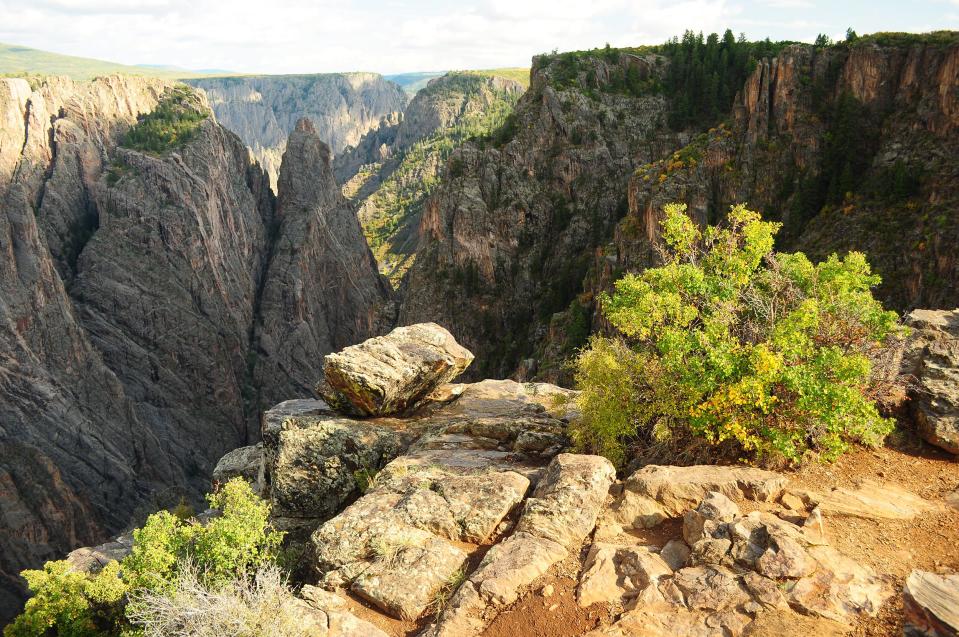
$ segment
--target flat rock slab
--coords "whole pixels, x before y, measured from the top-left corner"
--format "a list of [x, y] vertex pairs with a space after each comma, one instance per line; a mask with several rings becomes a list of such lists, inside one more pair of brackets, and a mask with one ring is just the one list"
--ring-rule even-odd
[[395, 329], [385, 336], [373, 338], [324, 357], [325, 385], [321, 384], [318, 391], [333, 407], [346, 413], [364, 416], [400, 414], [408, 412], [424, 401], [428, 395], [442, 385], [451, 381], [466, 369], [473, 360], [473, 355], [457, 343], [449, 332], [435, 323], [423, 323]]
[[957, 637], [959, 633], [959, 574], [943, 575], [922, 571], [914, 570], [907, 579], [903, 593], [905, 616], [904, 634], [908, 637]]
[[616, 472], [610, 462], [603, 457], [561, 453], [552, 460], [525, 507], [512, 536], [490, 549], [479, 566], [456, 592], [437, 622], [422, 634], [431, 637], [467, 637], [480, 634], [490, 619], [503, 607], [516, 601], [521, 591], [578, 547], [595, 525]]
[[921, 514], [936, 510], [936, 505], [894, 484], [865, 481], [856, 489], [838, 488], [822, 495], [812, 492], [802, 492], [802, 496], [814, 506], [818, 506], [823, 514], [875, 519], [910, 520]]

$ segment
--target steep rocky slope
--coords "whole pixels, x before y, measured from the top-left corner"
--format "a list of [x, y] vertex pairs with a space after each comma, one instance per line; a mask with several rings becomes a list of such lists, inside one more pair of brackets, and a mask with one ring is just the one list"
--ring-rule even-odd
[[397, 284], [411, 264], [418, 239], [417, 232], [424, 202], [438, 182], [447, 158], [455, 147], [470, 138], [488, 136], [505, 121], [525, 87], [520, 82], [493, 74], [474, 72], [451, 72], [433, 80], [412, 99], [400, 121], [384, 120], [378, 128], [365, 135], [355, 147], [348, 148], [333, 162], [337, 178], [344, 186], [344, 191], [358, 206], [360, 220], [383, 272]]
[[[312, 395], [309, 387], [288, 381], [314, 374], [315, 365], [266, 340], [304, 331], [328, 335], [309, 349], [316, 357], [379, 331], [377, 310], [389, 304], [389, 289], [381, 280], [356, 220], [332, 179], [328, 150], [306, 122], [299, 127], [295, 151], [276, 207], [266, 174], [251, 159], [241, 140], [216, 122], [200, 94], [160, 82], [113, 77], [80, 84], [52, 77], [33, 88], [24, 80], [0, 80], [0, 395], [0, 521], [0, 618], [10, 615], [21, 603], [22, 587], [17, 571], [128, 525], [138, 509], [151, 510], [183, 495], [192, 500], [205, 490], [214, 463], [225, 451], [258, 437], [259, 395]], [[265, 370], [257, 374], [258, 351]]]
[[2, 479], [0, 550], [0, 618], [9, 616], [20, 604], [18, 571], [125, 523], [151, 483], [174, 471], [159, 450], [158, 437], [136, 417], [121, 385], [83, 329], [65, 283], [73, 277], [73, 259], [81, 246], [75, 242], [87, 234], [93, 191], [103, 168], [103, 155], [114, 145], [117, 133], [135, 120], [138, 113], [153, 109], [165, 87], [160, 81], [110, 79], [83, 85], [56, 78], [33, 91], [25, 80], [0, 79], [0, 330], [0, 475]]
[[656, 81], [665, 65], [656, 54], [588, 55], [570, 78], [559, 58], [534, 59], [530, 86], [503, 127], [491, 139], [468, 142], [451, 154], [443, 182], [426, 204], [415, 264], [408, 274], [400, 324], [432, 319], [449, 327], [455, 336], [477, 354], [477, 363], [469, 373], [497, 377], [511, 374], [520, 360], [529, 356], [543, 341], [550, 315], [566, 307], [579, 292], [595, 248], [607, 241], [616, 222], [627, 213], [626, 183], [634, 168], [680, 146], [679, 138], [665, 128], [668, 102], [662, 95], [636, 91], [615, 82], [628, 74], [640, 83]]
[[745, 201], [768, 217], [783, 221], [779, 249], [799, 249], [820, 260], [833, 252], [864, 251], [884, 281], [876, 293], [887, 305], [902, 310], [919, 306], [953, 307], [959, 299], [955, 246], [959, 244], [959, 166], [955, 161], [959, 124], [959, 37], [945, 34], [899, 38], [879, 36], [825, 49], [799, 44], [758, 65], [737, 98], [731, 123], [706, 132], [676, 154], [639, 169], [629, 185], [630, 214], [618, 227], [613, 269], [641, 267], [650, 261], [649, 241], [655, 237], [657, 215], [666, 201], [685, 201], [701, 223], [719, 220], [731, 204]]
[[237, 134], [252, 149], [254, 156], [267, 172], [275, 189], [287, 137], [302, 116], [312, 121], [320, 138], [337, 154], [348, 145], [355, 145], [365, 133], [378, 125], [382, 117], [403, 111], [408, 98], [400, 86], [375, 73], [343, 73], [337, 74], [275, 76], [252, 76], [190, 79], [188, 83], [205, 91], [218, 121]]
[[[450, 158], [448, 176], [426, 204], [416, 262], [407, 279], [400, 321], [439, 320], [478, 354], [477, 372], [570, 381], [562, 363], [591, 331], [602, 327], [594, 298], [625, 271], [651, 265], [658, 216], [665, 202], [685, 201], [701, 223], [717, 222], [732, 203], [744, 201], [770, 218], [784, 221], [779, 249], [802, 249], [815, 258], [853, 249], [865, 251], [884, 281], [877, 294], [891, 307], [902, 310], [920, 305], [951, 307], [959, 301], [954, 247], [959, 241], [959, 194], [956, 190], [957, 38], [952, 32], [920, 36], [883, 34], [827, 47], [794, 44], [757, 60], [722, 123], [686, 107], [687, 87], [669, 84], [670, 71], [686, 43], [658, 48], [644, 55], [599, 51], [543, 57], [534, 66], [532, 86], [500, 134], [510, 140], [503, 145], [466, 144]], [[623, 90], [622, 76], [612, 71], [628, 63], [642, 67], [642, 80]]]

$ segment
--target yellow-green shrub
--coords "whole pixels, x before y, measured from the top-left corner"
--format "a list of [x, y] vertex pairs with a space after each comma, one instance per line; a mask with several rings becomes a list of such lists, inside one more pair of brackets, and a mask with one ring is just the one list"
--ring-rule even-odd
[[141, 595], [147, 591], [155, 595], [172, 594], [176, 589], [185, 564], [190, 566], [192, 577], [199, 577], [203, 585], [213, 590], [250, 576], [260, 567], [275, 562], [282, 534], [271, 529], [269, 522], [270, 505], [256, 495], [248, 483], [241, 478], [235, 478], [207, 498], [211, 507], [220, 511], [220, 515], [203, 524], [192, 519], [184, 520], [164, 510], [150, 516], [143, 527], [133, 532], [134, 544], [131, 553], [120, 562], [111, 562], [97, 574], [74, 571], [68, 561], [53, 561], [45, 564], [43, 570], [27, 570], [22, 573], [32, 594], [23, 611], [4, 631], [4, 637], [43, 637], [52, 633], [63, 637], [135, 635], [137, 628], [126, 618], [134, 608], [127, 603], [131, 594]]
[[717, 454], [764, 460], [779, 458], [796, 464], [811, 455], [833, 460], [853, 442], [877, 445], [892, 428], [892, 421], [881, 417], [873, 401], [876, 388], [872, 362], [888, 337], [898, 331], [897, 318], [872, 297], [871, 288], [879, 283], [862, 254], [855, 252], [814, 265], [802, 254], [772, 253], [773, 241], [780, 224], [766, 222], [742, 205], [732, 207], [725, 227], [708, 227], [702, 232], [685, 213], [685, 205], [668, 204], [662, 227], [662, 266], [617, 280], [614, 295], [601, 298], [603, 311], [622, 338], [594, 338], [576, 361], [583, 419], [573, 432], [580, 445], [622, 462], [627, 445], [668, 450], [675, 455], [707, 447]]

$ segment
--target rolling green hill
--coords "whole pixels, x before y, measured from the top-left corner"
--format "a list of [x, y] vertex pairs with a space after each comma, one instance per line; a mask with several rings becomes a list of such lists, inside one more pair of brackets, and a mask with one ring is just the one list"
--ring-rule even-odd
[[132, 75], [170, 79], [178, 79], [229, 74], [222, 72], [210, 73], [165, 66], [145, 66], [127, 65], [101, 60], [59, 54], [12, 44], [0, 43], [0, 75], [11, 76], [46, 75], [64, 75], [76, 80], [89, 80], [95, 77], [113, 74]]

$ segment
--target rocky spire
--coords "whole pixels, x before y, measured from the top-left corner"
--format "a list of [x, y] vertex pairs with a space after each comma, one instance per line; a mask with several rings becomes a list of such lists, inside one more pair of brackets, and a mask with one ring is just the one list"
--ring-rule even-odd
[[331, 172], [329, 147], [320, 140], [310, 120], [303, 118], [298, 121], [288, 140], [280, 171], [277, 204], [278, 226], [264, 286], [256, 329], [257, 353], [255, 384], [265, 401], [312, 394], [319, 363], [324, 355], [382, 332], [392, 321], [391, 291], [384, 278], [380, 276], [353, 209], [342, 195]]

